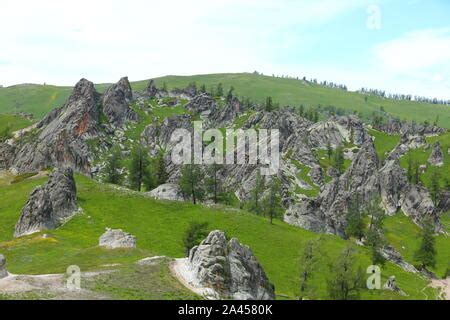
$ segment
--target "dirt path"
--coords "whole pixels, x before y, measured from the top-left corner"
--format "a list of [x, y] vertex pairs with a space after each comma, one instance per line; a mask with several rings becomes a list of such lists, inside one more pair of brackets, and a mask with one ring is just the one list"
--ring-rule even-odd
[[450, 300], [450, 278], [448, 278], [444, 280], [432, 280], [431, 285], [431, 287], [437, 288], [441, 290], [440, 293], [439, 297], [443, 300]]
[[[0, 293], [9, 297], [18, 298], [30, 296], [36, 299], [78, 300], [89, 300], [108, 299], [108, 297], [92, 291], [83, 289], [75, 290], [66, 288], [66, 282], [65, 275], [61, 274], [29, 275], [18, 275], [8, 274], [10, 275], [0, 280]], [[102, 273], [97, 272], [91, 273], [82, 273], [82, 278], [91, 278]]]

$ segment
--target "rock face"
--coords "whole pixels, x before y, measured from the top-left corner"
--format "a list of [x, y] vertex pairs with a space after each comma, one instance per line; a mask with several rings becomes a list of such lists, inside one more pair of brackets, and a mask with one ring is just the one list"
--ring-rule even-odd
[[156, 87], [154, 80], [150, 80], [148, 84], [145, 92], [149, 97], [150, 98], [154, 98], [156, 97], [158, 93], [158, 89]]
[[5, 257], [1, 254], [0, 255], [0, 279], [4, 278], [8, 276], [8, 273], [6, 269], [6, 261]]
[[157, 199], [161, 200], [180, 201], [184, 200], [183, 194], [182, 193], [178, 185], [177, 184], [173, 184], [167, 183], [169, 184], [164, 184], [149, 192], [148, 195]]
[[106, 232], [100, 237], [99, 242], [99, 246], [104, 247], [109, 249], [124, 248], [136, 248], [136, 239], [133, 235], [124, 232], [120, 229], [111, 229], [107, 228]]
[[46, 168], [56, 166], [69, 166], [80, 172], [86, 173], [90, 173], [89, 156], [89, 150], [85, 141], [90, 138], [96, 137], [98, 133], [99, 111], [99, 102], [100, 96], [95, 90], [93, 83], [85, 79], [81, 79], [76, 85], [71, 95], [64, 106], [49, 113], [37, 126], [38, 130], [33, 139], [28, 139], [20, 143], [17, 147], [17, 152], [13, 161], [11, 167], [18, 172], [36, 171]]
[[138, 119], [137, 115], [129, 106], [129, 105], [133, 98], [132, 90], [129, 82], [127, 77], [124, 77], [117, 83], [108, 88], [104, 95], [103, 100], [103, 111], [106, 116], [111, 124], [116, 127], [120, 127], [127, 121], [133, 120], [134, 121]]
[[49, 180], [46, 184], [35, 189], [31, 194], [28, 201], [23, 209], [19, 220], [15, 228], [15, 237], [19, 237], [48, 229], [55, 229], [74, 215], [77, 211], [76, 188], [72, 169], [67, 168], [65, 169], [56, 169], [50, 176]]
[[432, 152], [429, 159], [428, 158], [428, 163], [429, 163], [434, 166], [442, 166], [444, 163], [444, 155], [439, 141], [437, 141], [433, 146]]
[[224, 233], [220, 231], [213, 231], [208, 236], [200, 245], [191, 249], [189, 256], [189, 261], [195, 277], [200, 285], [214, 289], [222, 299], [249, 300], [271, 300], [275, 299], [274, 289], [273, 285], [269, 282], [261, 266], [258, 262], [249, 248], [239, 243], [237, 239], [231, 239], [228, 243]]

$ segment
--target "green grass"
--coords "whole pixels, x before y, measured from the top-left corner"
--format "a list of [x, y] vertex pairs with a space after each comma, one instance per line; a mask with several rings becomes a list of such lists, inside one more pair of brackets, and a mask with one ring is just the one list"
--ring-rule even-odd
[[[450, 128], [450, 106], [426, 104], [409, 101], [398, 101], [371, 96], [365, 101], [366, 95], [315, 85], [292, 79], [284, 79], [247, 73], [237, 73], [235, 74], [217, 74], [186, 76], [168, 76], [155, 79], [157, 86], [161, 87], [164, 82], [167, 84], [168, 88], [185, 87], [191, 82], [195, 82], [199, 85], [204, 84], [209, 88], [217, 86], [218, 83], [222, 83], [225, 91], [232, 86], [235, 88], [235, 94], [253, 99], [258, 102], [264, 102], [267, 96], [272, 96], [274, 100], [282, 105], [289, 105], [298, 106], [302, 103], [305, 107], [332, 106], [353, 112], [357, 111], [367, 118], [375, 111], [379, 111], [381, 106], [389, 113], [401, 119], [412, 120], [419, 122], [428, 121], [432, 124], [438, 115], [440, 120], [438, 124], [443, 127]], [[70, 88], [62, 87], [31, 85], [22, 85], [0, 89], [0, 113], [10, 113], [20, 111], [32, 112], [37, 118], [41, 117], [53, 108], [61, 104], [70, 93]], [[146, 87], [148, 80], [132, 82], [133, 90], [142, 90]], [[108, 84], [100, 84], [95, 87], [101, 92], [105, 90]]]
[[375, 148], [377, 152], [378, 157], [381, 159], [385, 158], [388, 153], [394, 149], [399, 142], [400, 140], [400, 136], [398, 135], [391, 135], [372, 129], [370, 131], [369, 129], [369, 134], [375, 138], [374, 142]]
[[41, 118], [50, 111], [50, 110], [63, 104], [73, 89], [70, 87], [63, 87], [47, 85], [24, 84], [4, 88], [0, 88], [0, 113], [17, 113], [23, 111], [31, 113], [37, 118]]
[[6, 114], [0, 114], [0, 135], [1, 135], [5, 134], [9, 136], [13, 132], [27, 127], [31, 125], [32, 123], [33, 122], [23, 117], [18, 115]]
[[[191, 221], [204, 221], [209, 223], [210, 229], [222, 229], [231, 237], [236, 237], [243, 243], [249, 245], [264, 268], [269, 278], [275, 284], [277, 297], [295, 299], [297, 295], [299, 255], [307, 240], [320, 238], [322, 255], [315, 271], [314, 283], [317, 298], [327, 298], [326, 279], [330, 277], [329, 265], [349, 242], [332, 235], [318, 235], [276, 220], [273, 226], [264, 218], [243, 212], [228, 211], [221, 209], [206, 208], [186, 203], [155, 201], [138, 194], [115, 190], [109, 186], [100, 184], [82, 176], [77, 176], [78, 202], [85, 212], [75, 217], [59, 229], [45, 232], [51, 236], [45, 240], [37, 234], [18, 239], [12, 239], [14, 226], [27, 199], [29, 192], [36, 186], [45, 182], [45, 179], [25, 180], [13, 185], [0, 186], [0, 251], [7, 256], [9, 270], [14, 273], [21, 274], [64, 273], [68, 265], [79, 265], [83, 271], [100, 269], [105, 264], [115, 263], [130, 264], [141, 258], [156, 255], [164, 255], [172, 257], [183, 257], [182, 235]], [[120, 228], [137, 236], [138, 250], [105, 250], [97, 247], [98, 238], [104, 231], [105, 227]], [[409, 294], [408, 299], [424, 299], [422, 289], [428, 284], [413, 274], [409, 274], [389, 263], [383, 269], [383, 280], [394, 274], [401, 288]], [[364, 290], [362, 299], [395, 299], [400, 297], [385, 291], [368, 292]], [[365, 269], [370, 263], [368, 250], [353, 245], [357, 251], [358, 263]], [[117, 283], [117, 295], [125, 294]], [[434, 290], [426, 289], [429, 295], [433, 294]]]
[[[412, 264], [418, 264], [414, 259], [414, 253], [419, 248], [421, 241], [421, 229], [411, 221], [411, 219], [400, 213], [392, 217], [387, 217], [385, 224], [386, 235], [388, 240], [402, 255], [406, 261]], [[438, 277], [443, 277], [450, 262], [450, 238], [445, 235], [439, 235], [436, 239], [436, 246], [437, 254], [436, 258], [437, 262], [436, 267], [429, 270], [433, 271]], [[442, 220], [447, 232], [450, 232], [449, 224], [450, 220], [450, 214], [448, 213], [443, 216]]]

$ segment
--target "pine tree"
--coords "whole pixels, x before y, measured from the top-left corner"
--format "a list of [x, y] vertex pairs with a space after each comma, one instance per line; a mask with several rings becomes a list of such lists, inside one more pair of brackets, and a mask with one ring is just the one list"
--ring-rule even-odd
[[201, 171], [199, 165], [188, 164], [183, 166], [181, 174], [181, 177], [179, 181], [179, 185], [182, 192], [186, 197], [190, 197], [195, 205], [198, 201], [202, 201], [204, 198], [203, 179]]
[[279, 178], [273, 177], [269, 184], [268, 194], [266, 198], [264, 199], [263, 204], [263, 209], [265, 213], [269, 218], [272, 225], [273, 223], [273, 219], [278, 217], [282, 214], [283, 206], [282, 208], [281, 198], [280, 193], [281, 195], [281, 188]]
[[249, 210], [254, 213], [258, 215], [262, 214], [262, 205], [261, 200], [265, 187], [265, 177], [260, 175], [260, 170], [257, 170], [256, 176], [256, 180], [254, 189], [251, 191], [250, 196], [250, 206]]
[[338, 146], [335, 151], [333, 159], [333, 167], [335, 168], [339, 175], [341, 175], [344, 171], [344, 154], [342, 146]]
[[129, 170], [129, 177], [130, 187], [135, 190], [141, 191], [142, 185], [144, 178], [145, 171], [149, 164], [149, 160], [148, 155], [146, 151], [141, 144], [137, 144], [133, 149], [131, 155], [131, 162]]
[[371, 219], [366, 237], [366, 245], [370, 248], [371, 252], [372, 262], [375, 265], [384, 265], [385, 259], [380, 252], [382, 248], [386, 245], [386, 240], [384, 236], [384, 228], [383, 230], [385, 216], [385, 212], [381, 209], [379, 205], [380, 201], [378, 197], [370, 202], [366, 210], [368, 215]]
[[266, 97], [265, 108], [263, 109], [267, 112], [271, 112], [273, 109], [273, 102], [272, 97], [268, 96], [270, 97]]
[[228, 92], [226, 98], [227, 103], [230, 103], [232, 101], [234, 88], [232, 85]]
[[440, 195], [440, 184], [439, 179], [440, 181], [440, 175], [438, 171], [439, 170], [434, 169], [431, 176], [431, 181], [430, 192], [434, 203], [437, 207], [439, 201]]
[[299, 289], [300, 293], [299, 298], [301, 300], [306, 297], [312, 294], [313, 290], [310, 281], [312, 277], [313, 273], [316, 268], [318, 261], [318, 244], [317, 240], [309, 240], [306, 244], [300, 259], [300, 278]]
[[354, 237], [360, 240], [364, 237], [365, 226], [364, 221], [364, 216], [363, 212], [360, 208], [360, 200], [358, 194], [349, 201], [346, 217], [347, 226], [345, 232], [348, 237]]
[[429, 267], [435, 267], [436, 263], [436, 253], [434, 233], [434, 225], [430, 217], [423, 219], [422, 241], [419, 249], [415, 253], [415, 260], [420, 263], [422, 268], [425, 269]]
[[105, 169], [105, 182], [113, 184], [120, 184], [121, 180], [121, 176], [119, 172], [121, 160], [121, 153], [119, 149], [118, 148], [114, 148], [109, 158], [108, 159]]
[[146, 191], [150, 191], [154, 189], [159, 185], [157, 181], [157, 178], [155, 172], [155, 162], [156, 161], [152, 160], [150, 162], [149, 160], [147, 165], [144, 169], [142, 180], [142, 182], [146, 190]]
[[221, 192], [220, 184], [220, 180], [218, 174], [222, 166], [219, 164], [214, 163], [208, 168], [207, 172], [209, 176], [208, 177], [206, 181], [206, 186], [209, 194], [213, 195], [212, 196], [213, 201], [217, 204], [218, 202], [219, 195]]
[[330, 265], [330, 271], [334, 278], [328, 280], [328, 290], [330, 298], [336, 300], [350, 300], [359, 298], [359, 292], [364, 284], [364, 273], [361, 268], [355, 270], [355, 259], [353, 249], [349, 248], [345, 248], [334, 264]]
[[155, 171], [156, 181], [157, 185], [161, 185], [167, 182], [168, 176], [168, 175], [164, 158], [164, 153], [163, 151], [159, 151], [156, 157], [155, 162]]

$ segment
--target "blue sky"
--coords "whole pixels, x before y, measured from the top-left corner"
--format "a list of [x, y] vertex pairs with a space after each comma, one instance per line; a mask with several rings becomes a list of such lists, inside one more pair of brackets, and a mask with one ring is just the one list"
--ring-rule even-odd
[[95, 82], [112, 82], [127, 74], [132, 81], [169, 74], [183, 75], [222, 72], [250, 72], [257, 70], [266, 74], [305, 76], [347, 84], [353, 91], [363, 86], [384, 89], [388, 91], [450, 98], [450, 0], [323, 0], [317, 1], [295, 0], [203, 0], [185, 1], [179, 0], [153, 1], [144, 0], [112, 1], [52, 1], [0, 0], [0, 27], [2, 39], [0, 50], [0, 84], [9, 85], [26, 82], [71, 85], [83, 76]]

